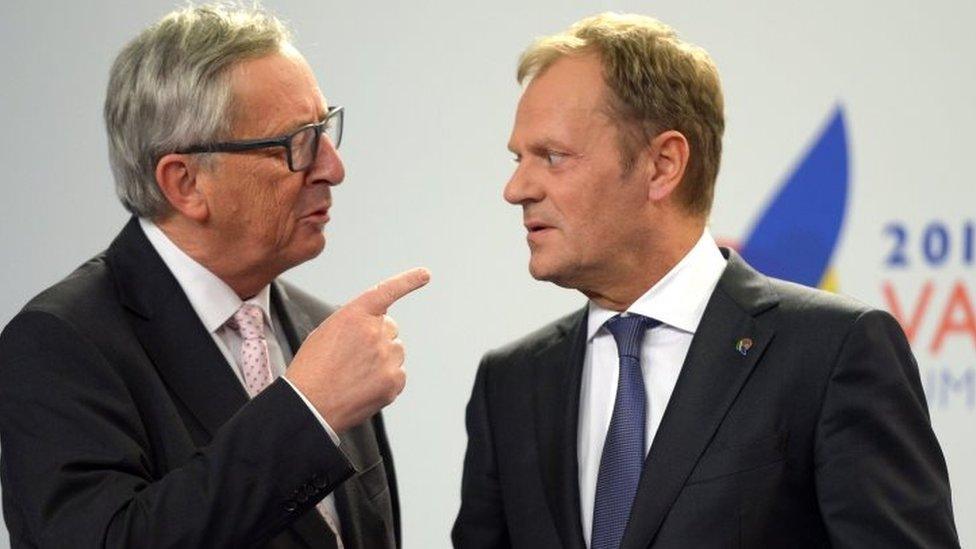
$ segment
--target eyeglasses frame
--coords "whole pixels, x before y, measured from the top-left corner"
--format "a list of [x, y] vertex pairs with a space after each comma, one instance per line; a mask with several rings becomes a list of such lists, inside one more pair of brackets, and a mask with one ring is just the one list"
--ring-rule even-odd
[[291, 140], [300, 133], [310, 128], [315, 129], [312, 157], [308, 165], [312, 164], [317, 156], [321, 137], [325, 130], [327, 124], [337, 116], [339, 129], [334, 147], [338, 149], [342, 139], [344, 107], [340, 106], [333, 106], [328, 108], [325, 118], [320, 122], [305, 125], [286, 135], [269, 138], [262, 138], [214, 143], [206, 145], [195, 145], [180, 149], [175, 153], [182, 154], [236, 152], [243, 152], [273, 147], [282, 147], [286, 149], [287, 162], [290, 171], [297, 172], [305, 170], [308, 166], [297, 169], [294, 168]]

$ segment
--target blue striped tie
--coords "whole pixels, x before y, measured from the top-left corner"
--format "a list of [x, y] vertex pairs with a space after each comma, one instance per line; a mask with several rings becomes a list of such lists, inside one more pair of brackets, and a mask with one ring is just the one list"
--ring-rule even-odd
[[620, 371], [612, 417], [605, 441], [597, 479], [590, 549], [618, 549], [628, 521], [645, 457], [646, 395], [640, 363], [642, 341], [646, 330], [660, 323], [654, 320], [637, 314], [624, 317], [618, 315], [609, 320], [605, 325], [615, 339], [619, 355]]

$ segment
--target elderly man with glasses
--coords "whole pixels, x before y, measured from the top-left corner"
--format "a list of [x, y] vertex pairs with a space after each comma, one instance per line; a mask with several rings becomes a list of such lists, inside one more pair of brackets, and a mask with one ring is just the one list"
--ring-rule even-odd
[[344, 166], [337, 152], [342, 134], [343, 108], [328, 105], [306, 61], [292, 45], [287, 31], [275, 17], [263, 11], [203, 6], [173, 12], [126, 45], [112, 67], [105, 106], [111, 163], [120, 200], [134, 216], [106, 251], [27, 304], [0, 335], [0, 436], [4, 515], [14, 547], [58, 546], [107, 547], [399, 547], [400, 543], [396, 482], [380, 411], [404, 388], [403, 346], [387, 310], [397, 299], [426, 283], [430, 275], [421, 268], [388, 279], [336, 311], [276, 277], [321, 253], [334, 187], [344, 180]]

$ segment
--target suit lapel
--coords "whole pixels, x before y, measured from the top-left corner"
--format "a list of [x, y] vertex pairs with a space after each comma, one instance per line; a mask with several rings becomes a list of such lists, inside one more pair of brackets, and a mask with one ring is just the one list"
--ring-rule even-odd
[[[178, 283], [143, 233], [137, 219], [133, 217], [110, 247], [107, 256], [116, 275], [116, 283], [123, 303], [132, 313], [132, 325], [137, 337], [165, 383], [211, 438], [248, 400], [248, 396], [209, 333], [199, 319]], [[310, 330], [307, 316], [286, 299], [279, 299], [273, 286], [272, 297], [283, 313], [279, 315], [293, 350]], [[290, 526], [310, 547], [335, 547], [326, 541], [332, 534], [316, 510], [310, 510]]]
[[229, 367], [226, 360], [199, 319], [178, 283], [143, 233], [136, 218], [132, 218], [110, 247], [107, 256], [113, 270], [122, 301], [132, 314], [132, 325], [138, 339], [163, 380], [175, 396], [211, 437], [249, 398]]
[[283, 284], [276, 280], [272, 282], [270, 295], [273, 308], [277, 313], [293, 355], [297, 353], [300, 346], [315, 327], [308, 315], [289, 295]]
[[551, 513], [564, 547], [568, 549], [581, 549], [585, 548], [580, 517], [577, 441], [577, 433], [581, 377], [585, 349], [586, 307], [557, 325], [558, 333], [532, 359], [534, 375], [534, 413], [541, 473]]
[[[284, 286], [276, 280], [271, 287], [271, 298], [272, 306], [277, 313], [293, 355], [297, 353], [301, 345], [315, 327], [308, 315], [296, 302], [292, 300]], [[310, 547], [317, 547], [323, 545], [323, 540], [334, 538], [334, 534], [316, 509], [312, 509], [291, 525], [293, 529]], [[342, 489], [342, 485], [334, 491], [340, 522], [343, 526], [343, 530], [347, 531], [345, 527], [349, 524], [343, 510], [342, 497], [338, 494]], [[342, 450], [348, 455], [348, 444], [340, 444]], [[340, 440], [345, 441], [341, 435]]]
[[[755, 316], [775, 305], [777, 300], [764, 277], [751, 269], [733, 252], [723, 251], [729, 255], [729, 262], [710, 300], [694, 337], [675, 388], [646, 460], [631, 513], [631, 517], [621, 545], [625, 549], [642, 549], [651, 544], [668, 512], [688, 478], [774, 334], [773, 329], [758, 325]], [[744, 354], [737, 349], [737, 342], [745, 338], [751, 339], [751, 345]]]
[[[339, 435], [340, 449], [356, 470], [357, 474], [340, 485], [333, 493], [342, 529], [345, 546], [349, 549], [359, 547], [378, 531], [382, 531], [385, 513], [376, 502], [368, 497], [366, 489], [360, 485], [359, 473], [378, 462], [381, 457], [372, 428], [372, 422], [366, 422]], [[271, 297], [280, 319], [293, 353], [297, 352], [302, 343], [315, 327], [311, 318], [289, 295], [285, 286], [276, 281], [272, 286]], [[320, 538], [321, 528], [306, 527], [297, 531], [310, 543]], [[318, 513], [313, 513], [321, 527], [327, 528]]]

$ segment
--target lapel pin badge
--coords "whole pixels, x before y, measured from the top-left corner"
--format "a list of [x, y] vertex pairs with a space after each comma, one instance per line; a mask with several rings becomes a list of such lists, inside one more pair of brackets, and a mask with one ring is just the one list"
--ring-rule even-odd
[[752, 339], [748, 338], [743, 338], [738, 341], [736, 345], [736, 349], [742, 356], [746, 356], [747, 353], [753, 344]]

